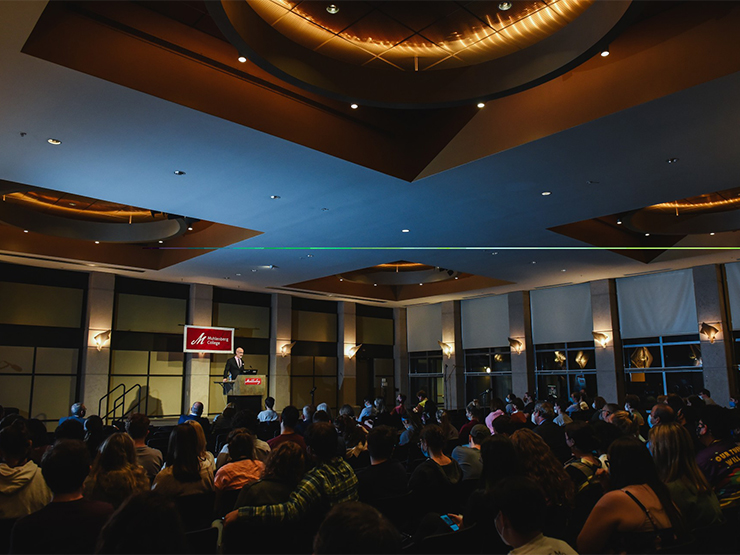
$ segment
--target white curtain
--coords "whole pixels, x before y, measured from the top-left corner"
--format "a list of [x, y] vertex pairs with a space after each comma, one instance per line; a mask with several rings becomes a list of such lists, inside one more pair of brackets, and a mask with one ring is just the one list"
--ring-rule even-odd
[[692, 334], [698, 334], [697, 315], [692, 271], [688, 269], [679, 271], [616, 279], [621, 333], [623, 338], [635, 338]]
[[533, 340], [535, 344], [570, 342], [592, 341], [593, 319], [592, 315], [590, 285], [586, 283], [577, 285], [538, 290], [534, 290], [530, 294], [532, 321]]
[[461, 310], [463, 349], [469, 349], [499, 347], [508, 346], [509, 328], [508, 294], [461, 301]]
[[435, 304], [433, 305], [411, 306], [407, 308], [407, 329], [408, 351], [413, 352], [423, 351], [440, 350], [438, 342], [442, 340], [442, 304]]

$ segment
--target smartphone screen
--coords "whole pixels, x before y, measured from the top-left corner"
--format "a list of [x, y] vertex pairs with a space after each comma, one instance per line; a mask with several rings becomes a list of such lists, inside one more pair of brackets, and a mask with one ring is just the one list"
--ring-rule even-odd
[[459, 526], [452, 521], [449, 516], [445, 515], [441, 515], [441, 519], [454, 531], [458, 531], [459, 530]]

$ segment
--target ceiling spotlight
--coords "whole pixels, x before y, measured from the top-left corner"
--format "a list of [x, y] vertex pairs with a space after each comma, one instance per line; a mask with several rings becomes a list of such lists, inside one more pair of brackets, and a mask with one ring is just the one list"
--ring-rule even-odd
[[622, 225], [622, 221], [621, 219], [617, 219], [616, 223], [618, 224], [616, 225]]
[[30, 231], [26, 230], [23, 230], [24, 233], [28, 233]]
[[477, 106], [480, 110], [481, 109], [485, 107], [485, 103], [481, 102], [479, 102], [478, 104], [477, 102]]
[[645, 233], [644, 235], [645, 237], [649, 237], [650, 235], [650, 233]]
[[270, 198], [273, 199], [280, 199], [281, 197], [277, 195], [271, 195]]
[[377, 287], [377, 283], [372, 284], [376, 287]]
[[535, 264], [536, 264], [536, 261], [533, 261], [530, 263]]
[[679, 159], [677, 158], [670, 158], [665, 161], [669, 164], [672, 164], [677, 163]]
[[402, 229], [402, 233], [408, 233], [411, 231], [408, 229]]
[[234, 274], [237, 276], [241, 276], [243, 274], [239, 273]]
[[96, 244], [97, 244], [101, 243], [98, 241], [93, 242]]
[[159, 240], [158, 242], [159, 244], [163, 244], [163, 240]]
[[499, 253], [496, 251], [491, 253], [492, 255], [496, 255]]
[[247, 60], [247, 58], [243, 56], [241, 56], [237, 58], [240, 63], [245, 63]]
[[424, 284], [420, 283], [418, 284], [421, 286]]
[[333, 15], [338, 13], [339, 11], [339, 7], [334, 4], [331, 4], [326, 7], [326, 10], [328, 13]]
[[251, 272], [254, 272], [252, 273], [259, 271], [256, 269], [252, 269]]
[[272, 269], [276, 269], [278, 267], [275, 265], [269, 265], [268, 268], [272, 270]]
[[355, 110], [359, 108], [358, 104], [354, 103], [350, 105], [351, 109]]
[[550, 196], [552, 194], [551, 191], [544, 191], [540, 194], [543, 196]]
[[512, 2], [508, 2], [504, 1], [505, 2], [500, 2], [498, 5], [499, 10], [504, 11], [508, 11], [512, 6]]
[[71, 202], [69, 204], [70, 207], [75, 207], [76, 205], [75, 203]]
[[712, 232], [708, 235], [713, 236], [716, 234], [713, 232]]
[[185, 173], [187, 172], [180, 170], [176, 170], [175, 169], [174, 174], [179, 176], [187, 174]]
[[610, 54], [609, 47], [606, 47], [600, 52], [600, 56], [603, 57], [608, 57]]
[[50, 138], [46, 140], [48, 141], [47, 142], [52, 145], [60, 145], [63, 143], [59, 140], [51, 138]]
[[308, 258], [312, 258], [313, 256], [312, 254], [308, 254], [307, 257]]
[[192, 227], [188, 227], [188, 231], [193, 231], [193, 228]]
[[456, 276], [454, 279], [457, 280], [460, 278]]
[[343, 280], [343, 278], [339, 278], [339, 281], [342, 282]]
[[562, 269], [561, 272], [566, 272], [566, 269]]

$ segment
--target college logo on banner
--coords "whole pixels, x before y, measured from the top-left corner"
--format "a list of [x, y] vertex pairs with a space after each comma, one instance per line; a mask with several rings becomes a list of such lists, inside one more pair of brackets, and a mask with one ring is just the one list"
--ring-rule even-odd
[[234, 328], [219, 328], [195, 326], [186, 325], [184, 333], [184, 346], [183, 351], [187, 353], [232, 353], [234, 350]]

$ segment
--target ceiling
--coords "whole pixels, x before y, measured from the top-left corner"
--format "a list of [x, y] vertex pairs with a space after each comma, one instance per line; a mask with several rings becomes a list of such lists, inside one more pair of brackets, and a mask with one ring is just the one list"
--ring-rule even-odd
[[[0, 10], [0, 181], [246, 229], [245, 238], [197, 256], [161, 267], [137, 263], [135, 254], [96, 269], [156, 280], [191, 282], [266, 292], [284, 291], [321, 298], [362, 300], [395, 306], [450, 300], [737, 260], [738, 231], [686, 235], [656, 256], [637, 260], [619, 253], [618, 244], [599, 245], [555, 231], [561, 227], [737, 187], [740, 174], [740, 105], [740, 6], [734, 2], [657, 2], [610, 39], [610, 57], [593, 56], [555, 78], [501, 98], [487, 99], [482, 110], [472, 105], [413, 109], [361, 106], [354, 110], [344, 102], [284, 81], [251, 62], [241, 63], [200, 2], [75, 3], [72, 10], [47, 19], [45, 2], [3, 1]], [[429, 286], [429, 294], [373, 299], [372, 284], [361, 290], [348, 281], [312, 293], [308, 284], [398, 261], [407, 261], [474, 277], [469, 289]], [[38, 254], [37, 246], [49, 238], [32, 232], [1, 245], [0, 261], [73, 269], [94, 261], [89, 249]], [[19, 230], [0, 224], [5, 239]]]

